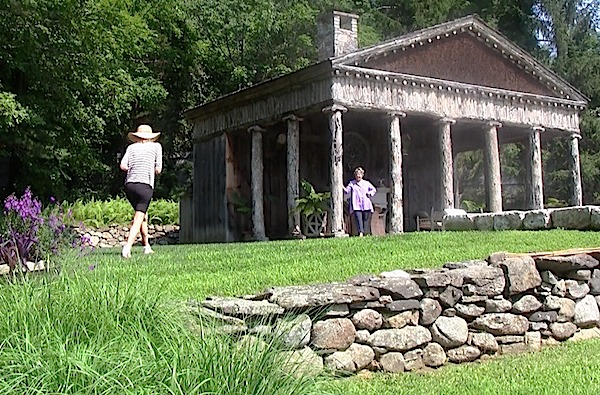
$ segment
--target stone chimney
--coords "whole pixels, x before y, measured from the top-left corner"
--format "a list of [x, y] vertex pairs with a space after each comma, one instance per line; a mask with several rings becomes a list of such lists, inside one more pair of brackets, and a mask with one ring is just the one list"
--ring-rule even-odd
[[340, 56], [349, 53], [358, 49], [358, 15], [341, 12], [337, 11], [333, 11], [322, 16], [319, 20], [318, 26], [319, 62], [330, 58]]

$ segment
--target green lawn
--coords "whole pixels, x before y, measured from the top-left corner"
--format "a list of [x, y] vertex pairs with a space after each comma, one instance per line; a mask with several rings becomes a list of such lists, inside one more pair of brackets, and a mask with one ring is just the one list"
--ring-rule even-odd
[[521, 252], [545, 251], [598, 246], [597, 233], [553, 230], [537, 232], [428, 232], [378, 238], [355, 238], [281, 241], [254, 243], [155, 246], [155, 254], [146, 256], [135, 246], [132, 259], [123, 260], [118, 249], [100, 250], [82, 258], [73, 253], [62, 258], [60, 276], [35, 276], [32, 280], [0, 286], [0, 394], [162, 394], [279, 395], [327, 394], [334, 395], [459, 394], [600, 394], [600, 340], [567, 345], [527, 355], [501, 358], [481, 364], [449, 365], [435, 371], [392, 375], [375, 374], [371, 379], [322, 377], [314, 381], [304, 378], [299, 381], [280, 374], [277, 349], [243, 351], [228, 338], [198, 335], [189, 331], [189, 323], [170, 307], [176, 301], [205, 298], [210, 295], [238, 295], [259, 292], [267, 287], [344, 280], [354, 275], [400, 269], [440, 266], [446, 262], [483, 258], [496, 251]]
[[416, 232], [397, 236], [379, 237], [293, 240], [249, 243], [156, 246], [154, 255], [144, 257], [140, 247], [134, 247], [131, 260], [121, 260], [119, 248], [100, 250], [79, 262], [84, 270], [93, 265], [99, 271], [106, 271], [125, 282], [143, 280], [164, 291], [171, 298], [204, 298], [210, 295], [237, 295], [260, 292], [267, 287], [345, 280], [357, 274], [377, 273], [397, 269], [438, 267], [447, 262], [486, 258], [491, 253], [500, 251], [523, 252], [558, 250], [579, 247], [595, 247], [600, 245], [600, 235], [595, 232], [551, 230], [547, 231], [465, 232]]

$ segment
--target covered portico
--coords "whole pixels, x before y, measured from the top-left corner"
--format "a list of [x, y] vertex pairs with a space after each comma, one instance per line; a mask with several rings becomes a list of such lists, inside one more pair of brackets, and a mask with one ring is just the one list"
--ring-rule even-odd
[[[417, 212], [455, 208], [454, 158], [457, 153], [477, 149], [483, 149], [485, 162], [486, 209], [491, 212], [502, 212], [502, 185], [499, 146], [516, 141], [526, 146], [527, 189], [527, 209], [543, 208], [541, 139], [563, 138], [568, 140], [572, 186], [571, 205], [582, 205], [582, 193], [579, 163], [579, 115], [587, 100], [567, 83], [541, 65], [474, 15], [417, 32], [362, 50], [351, 47], [348, 53], [331, 53], [320, 63], [292, 74], [232, 94], [186, 113], [186, 117], [194, 124], [195, 169], [193, 199], [194, 241], [233, 241], [240, 237], [233, 224], [240, 218], [229, 206], [231, 194], [247, 190], [251, 201], [252, 238], [284, 237], [300, 225], [300, 216], [294, 212], [301, 178], [309, 179], [319, 190], [329, 189], [331, 194], [329, 231], [333, 235], [344, 235], [344, 203], [341, 185], [347, 181], [355, 165], [367, 167], [367, 178], [387, 192], [388, 233], [398, 233], [415, 228], [412, 219]], [[344, 33], [340, 19], [350, 18], [348, 33], [351, 39], [357, 16], [334, 12], [332, 19], [334, 31]], [[460, 50], [466, 47], [478, 60], [478, 67], [489, 71], [480, 73]], [[207, 166], [214, 170], [211, 175], [197, 171]], [[440, 72], [439, 63], [447, 66]]]

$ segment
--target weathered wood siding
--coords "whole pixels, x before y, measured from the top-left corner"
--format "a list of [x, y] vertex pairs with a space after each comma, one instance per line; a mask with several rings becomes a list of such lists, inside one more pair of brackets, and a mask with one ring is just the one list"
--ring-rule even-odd
[[193, 206], [193, 236], [194, 242], [220, 242], [233, 241], [233, 236], [229, 228], [226, 186], [227, 188], [226, 159], [226, 152], [227, 136], [224, 134], [207, 141], [194, 144]]
[[331, 78], [319, 79], [321, 80], [310, 81], [303, 85], [295, 85], [293, 81], [282, 90], [260, 97], [255, 100], [245, 101], [234, 107], [201, 119], [194, 120], [193, 140], [200, 140], [212, 135], [237, 129], [242, 129], [259, 124], [267, 124], [279, 121], [287, 114], [296, 113], [302, 113], [317, 106], [321, 103], [324, 105], [331, 101]]
[[193, 218], [193, 195], [184, 195], [179, 198], [179, 222], [180, 226], [179, 235], [179, 243], [189, 243], [194, 242], [193, 231], [194, 227]]
[[483, 39], [477, 37], [474, 32], [469, 31], [447, 37], [443, 36], [430, 42], [425, 41], [423, 45], [410, 46], [384, 57], [364, 63], [362, 66], [369, 68], [422, 76], [515, 91], [525, 92], [548, 96], [559, 97], [558, 92], [554, 92], [551, 88], [532, 75], [526, 72], [506, 56], [502, 56], [501, 52], [486, 45]]
[[449, 117], [457, 120], [468, 119], [500, 122], [510, 124], [539, 126], [579, 133], [579, 112], [583, 107], [583, 103], [576, 103], [572, 101], [516, 92], [414, 76], [347, 66], [339, 66], [335, 76], [332, 91], [334, 101], [349, 108], [384, 111], [400, 111], [408, 113], [418, 113], [441, 117]]

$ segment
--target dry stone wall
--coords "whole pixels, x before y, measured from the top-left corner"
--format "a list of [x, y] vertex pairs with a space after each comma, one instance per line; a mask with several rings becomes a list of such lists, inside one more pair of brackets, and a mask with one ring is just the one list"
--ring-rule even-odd
[[484, 230], [488, 231], [495, 230], [537, 230], [554, 228], [573, 229], [581, 230], [586, 229], [600, 230], [600, 207], [596, 206], [576, 206], [564, 208], [546, 209], [524, 211], [507, 211], [496, 213], [467, 214], [459, 215], [449, 215], [445, 216], [443, 221], [445, 230]]
[[536, 351], [547, 345], [554, 345], [566, 340], [600, 336], [600, 265], [600, 250], [578, 251], [561, 254], [519, 255], [496, 253], [484, 260], [448, 263], [441, 269], [400, 270], [373, 275], [360, 275], [341, 283], [270, 288], [261, 294], [242, 297], [214, 297], [201, 302], [190, 302], [189, 307], [197, 314], [211, 317], [218, 322], [222, 331], [243, 336], [247, 341], [260, 333], [277, 336], [287, 348], [290, 359], [305, 367], [305, 372], [316, 373], [324, 370], [352, 373], [372, 371], [401, 372], [490, 358], [495, 355]]
[[[128, 226], [118, 225], [112, 225], [98, 228], [88, 227], [75, 227], [74, 229], [80, 237], [84, 237], [89, 240], [91, 245], [98, 248], [115, 247], [119, 247], [125, 244], [128, 236], [129, 230]], [[158, 225], [150, 224], [148, 227], [150, 243], [163, 245], [166, 244], [178, 244], [180, 225]], [[140, 235], [137, 239], [141, 240]]]

